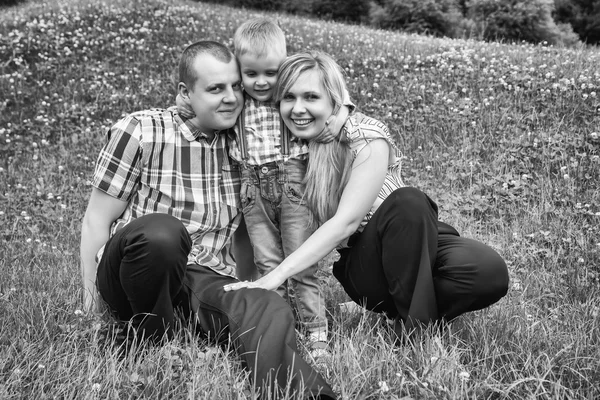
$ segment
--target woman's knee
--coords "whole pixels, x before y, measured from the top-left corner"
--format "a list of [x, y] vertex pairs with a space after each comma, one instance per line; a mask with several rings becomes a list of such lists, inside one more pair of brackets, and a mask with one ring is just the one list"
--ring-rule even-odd
[[430, 220], [434, 219], [437, 220], [437, 205], [423, 192], [415, 188], [408, 187], [398, 189], [391, 193], [381, 205], [378, 211], [386, 215], [403, 224], [420, 223], [425, 219]]

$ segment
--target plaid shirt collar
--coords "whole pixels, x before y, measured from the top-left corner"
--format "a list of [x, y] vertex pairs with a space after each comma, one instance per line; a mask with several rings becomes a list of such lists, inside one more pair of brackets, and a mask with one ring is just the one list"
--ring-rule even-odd
[[[175, 113], [175, 118], [177, 122], [180, 126], [180, 131], [185, 139], [191, 142], [197, 141], [200, 138], [209, 139], [207, 135], [194, 125], [191, 119], [186, 118], [178, 113]], [[228, 129], [227, 132], [229, 139], [235, 138], [235, 134], [232, 129]], [[221, 131], [215, 131], [215, 136], [218, 136]]]

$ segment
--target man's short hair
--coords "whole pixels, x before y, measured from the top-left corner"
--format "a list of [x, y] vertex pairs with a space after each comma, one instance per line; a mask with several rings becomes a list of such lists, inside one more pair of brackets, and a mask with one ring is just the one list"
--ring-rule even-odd
[[237, 58], [247, 53], [255, 54], [259, 57], [267, 55], [271, 51], [275, 51], [286, 56], [286, 41], [284, 32], [276, 23], [266, 18], [257, 18], [247, 21], [239, 26], [234, 35], [234, 51]]
[[185, 83], [189, 90], [193, 90], [194, 85], [198, 77], [197, 76], [194, 69], [194, 62], [197, 57], [203, 54], [209, 54], [219, 61], [226, 63], [231, 62], [234, 58], [234, 54], [224, 45], [214, 41], [199, 41], [189, 45], [183, 52], [179, 64], [179, 82]]

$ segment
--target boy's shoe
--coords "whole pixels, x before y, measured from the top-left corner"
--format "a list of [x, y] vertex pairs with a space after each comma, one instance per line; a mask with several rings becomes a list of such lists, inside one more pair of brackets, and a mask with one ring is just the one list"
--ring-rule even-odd
[[322, 364], [328, 362], [333, 357], [329, 349], [328, 343], [324, 341], [313, 341], [308, 346], [308, 353], [313, 362], [317, 364]]

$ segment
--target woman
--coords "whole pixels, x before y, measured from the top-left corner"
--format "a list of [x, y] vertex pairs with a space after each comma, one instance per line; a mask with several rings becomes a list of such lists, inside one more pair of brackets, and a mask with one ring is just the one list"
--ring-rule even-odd
[[386, 126], [379, 121], [359, 113], [352, 115], [348, 120], [339, 141], [327, 143], [313, 141], [320, 133], [328, 117], [337, 112], [342, 103], [345, 86], [342, 70], [330, 56], [317, 52], [306, 52], [291, 56], [281, 65], [275, 97], [280, 103], [280, 111], [285, 124], [295, 136], [311, 141], [306, 181], [305, 196], [314, 221], [319, 227], [307, 241], [269, 274], [254, 282], [241, 282], [225, 286], [225, 290], [236, 290], [246, 287], [258, 287], [274, 290], [289, 277], [316, 263], [336, 247], [342, 257], [334, 264], [333, 272], [351, 298], [369, 310], [386, 313], [388, 317], [403, 321], [407, 329], [441, 320], [450, 320], [464, 313], [489, 306], [506, 294], [508, 285], [508, 270], [502, 258], [488, 246], [473, 240], [461, 237], [454, 228], [437, 220], [437, 206], [429, 197], [415, 188], [405, 187], [400, 174], [400, 162], [395, 145]]

